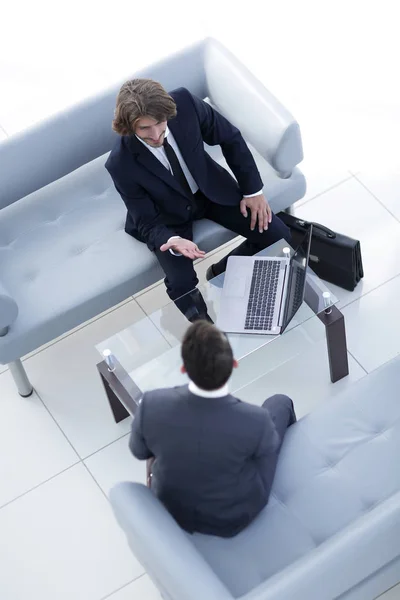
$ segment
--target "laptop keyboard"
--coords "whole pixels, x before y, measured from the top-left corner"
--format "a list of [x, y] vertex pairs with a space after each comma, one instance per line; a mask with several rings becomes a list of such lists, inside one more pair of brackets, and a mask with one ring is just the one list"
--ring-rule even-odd
[[281, 261], [275, 261], [255, 260], [254, 265], [250, 291], [244, 328], [252, 330], [271, 330], [277, 291]]
[[304, 287], [304, 281], [306, 273], [305, 269], [301, 269], [295, 266], [296, 276], [295, 288], [294, 295], [294, 304], [297, 309], [301, 305]]

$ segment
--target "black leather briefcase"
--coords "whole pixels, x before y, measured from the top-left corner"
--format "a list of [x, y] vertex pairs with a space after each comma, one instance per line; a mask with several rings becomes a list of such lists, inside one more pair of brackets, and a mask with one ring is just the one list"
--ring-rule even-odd
[[[364, 275], [362, 261], [360, 242], [349, 237], [335, 232], [318, 223], [313, 223], [313, 232], [311, 244], [309, 267], [321, 278], [352, 292], [357, 284]], [[292, 237], [292, 244], [295, 248], [311, 223], [281, 211], [278, 215], [285, 224], [291, 229]]]

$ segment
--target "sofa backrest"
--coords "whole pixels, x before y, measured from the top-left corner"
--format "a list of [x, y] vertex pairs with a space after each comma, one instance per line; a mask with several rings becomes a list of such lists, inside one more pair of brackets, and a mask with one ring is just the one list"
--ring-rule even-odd
[[[168, 91], [182, 86], [201, 98], [208, 98], [217, 109], [242, 131], [243, 136], [274, 169], [284, 178], [289, 177], [292, 170], [303, 158], [302, 142], [298, 124], [290, 113], [238, 59], [214, 38], [207, 38], [129, 76], [151, 78], [161, 82]], [[111, 127], [115, 103], [122, 80], [118, 85], [59, 114], [0, 144], [0, 209], [41, 188], [111, 150], [116, 136]]]
[[299, 125], [292, 115], [268, 89], [226, 48], [215, 40], [211, 40], [204, 47], [204, 66], [207, 94], [213, 106], [240, 130], [245, 140], [250, 143], [265, 160], [284, 178], [290, 177], [293, 168], [303, 160], [303, 150]]
[[[92, 160], [111, 150], [116, 136], [111, 127], [117, 93], [123, 81], [95, 97], [90, 98], [6, 140], [0, 144], [0, 209], [54, 181]], [[203, 40], [155, 64], [149, 66], [125, 78], [145, 77], [160, 81], [167, 91], [182, 86], [201, 97], [206, 97], [203, 53], [207, 40]]]

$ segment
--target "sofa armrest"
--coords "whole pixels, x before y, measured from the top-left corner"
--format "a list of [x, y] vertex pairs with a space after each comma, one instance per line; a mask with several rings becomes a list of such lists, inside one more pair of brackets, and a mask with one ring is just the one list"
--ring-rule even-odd
[[124, 482], [116, 485], [110, 492], [110, 500], [118, 522], [126, 534], [131, 549], [148, 574], [157, 584], [164, 597], [175, 600], [233, 600], [232, 596], [191, 542], [189, 535], [184, 533], [153, 493], [142, 484]]
[[210, 38], [205, 47], [204, 64], [208, 96], [215, 107], [240, 130], [243, 136], [275, 169], [283, 177], [288, 177], [296, 165], [303, 160], [303, 150], [299, 125], [291, 114], [238, 59], [216, 40]]
[[291, 565], [275, 575], [241, 598], [241, 600], [291, 600], [295, 598], [307, 598], [307, 600], [331, 600], [339, 597], [392, 561], [400, 556], [400, 491], [380, 504], [337, 534]]
[[13, 324], [17, 318], [18, 314], [18, 307], [16, 301], [10, 296], [0, 281], [0, 337], [6, 334], [9, 326]]

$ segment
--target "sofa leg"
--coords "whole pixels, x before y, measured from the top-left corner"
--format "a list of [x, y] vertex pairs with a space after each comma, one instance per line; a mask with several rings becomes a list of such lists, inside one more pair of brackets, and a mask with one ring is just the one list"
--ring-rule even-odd
[[27, 397], [31, 396], [33, 392], [33, 388], [29, 380], [25, 370], [20, 359], [16, 359], [18, 360], [9, 363], [9, 369], [11, 373], [18, 390], [19, 394], [23, 397]]
[[295, 216], [295, 212], [294, 205], [292, 205], [290, 206], [284, 210], [284, 212], [292, 216]]

